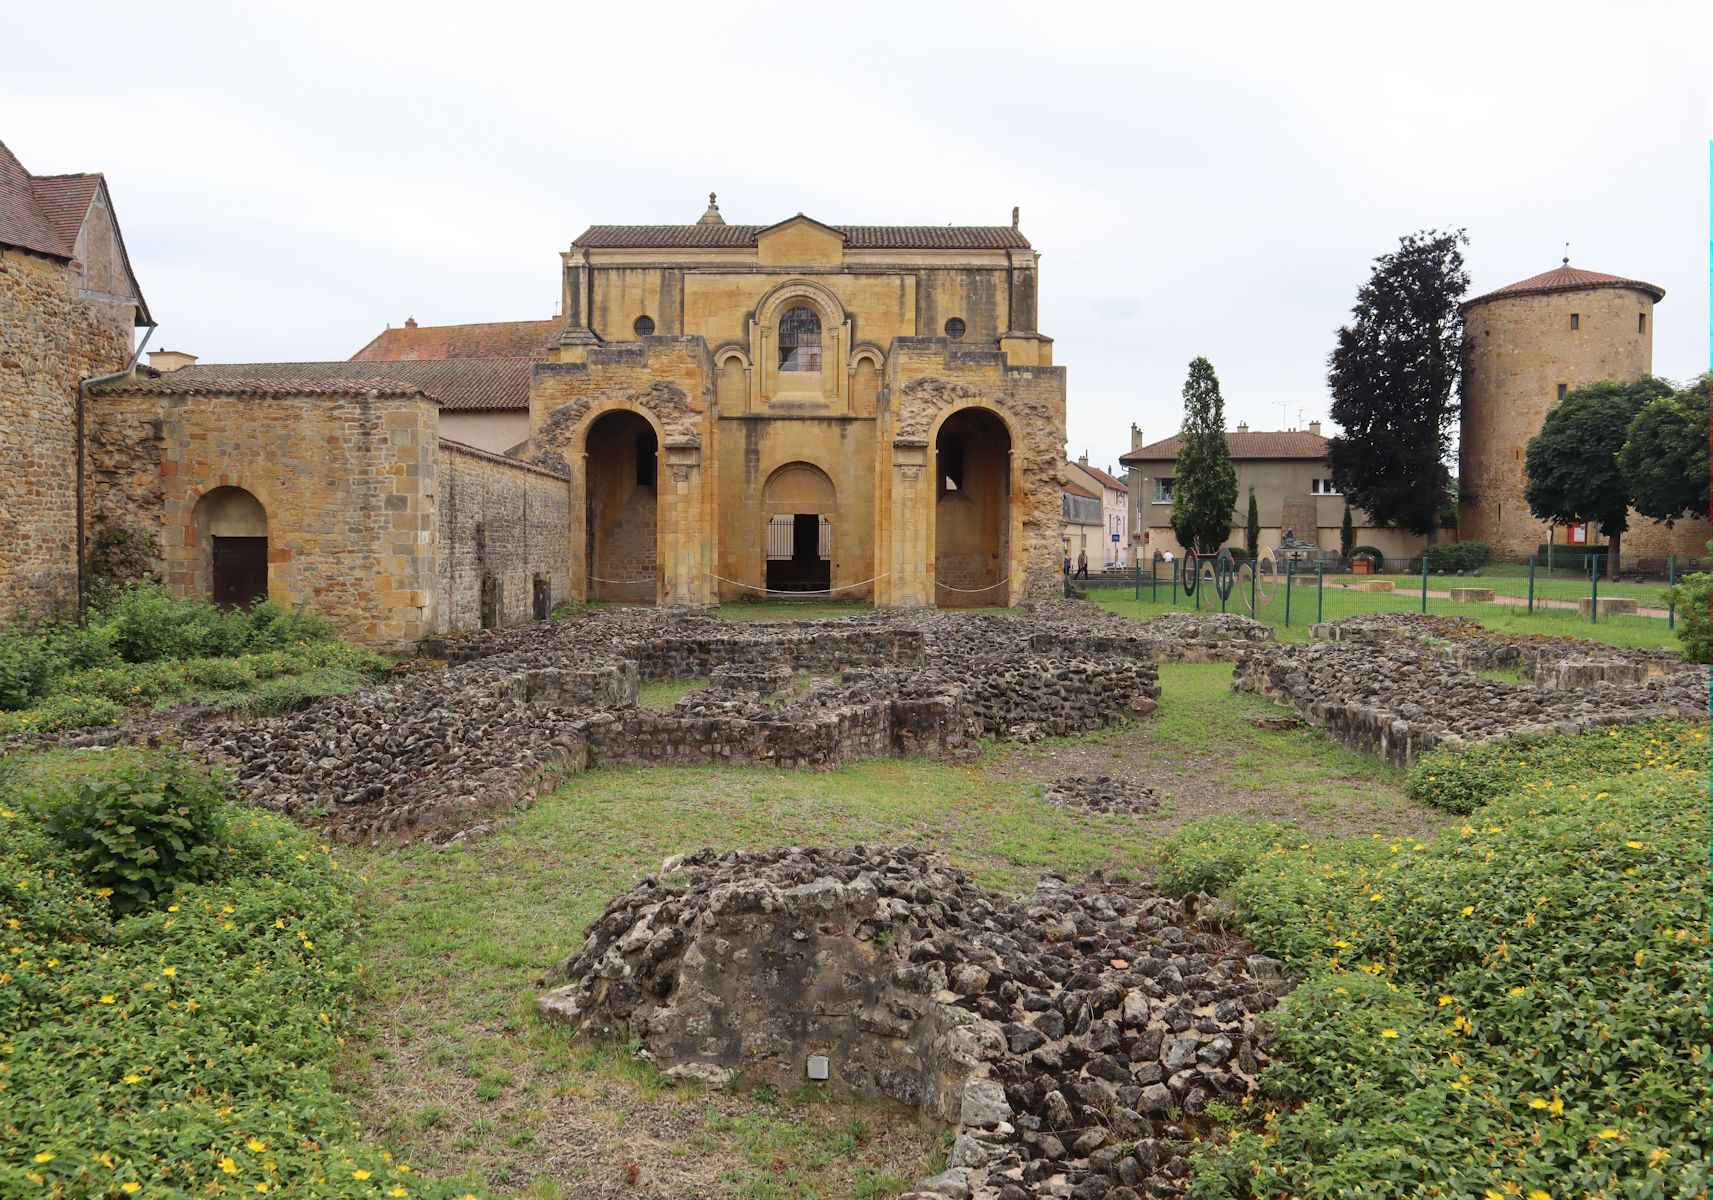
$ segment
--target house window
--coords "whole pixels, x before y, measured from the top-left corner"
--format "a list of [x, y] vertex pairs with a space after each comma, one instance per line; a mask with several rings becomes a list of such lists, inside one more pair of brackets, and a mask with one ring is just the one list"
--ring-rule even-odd
[[655, 323], [652, 318], [646, 315], [642, 315], [637, 318], [633, 324], [633, 330], [639, 338], [653, 335], [656, 328]]
[[1341, 493], [1331, 478], [1314, 478], [1311, 483], [1311, 493], [1315, 495], [1340, 495]]
[[1638, 314], [1638, 323], [1637, 328], [1639, 334], [1646, 334], [1647, 313], [1643, 312]]
[[779, 371], [784, 372], [819, 372], [821, 368], [821, 322], [817, 313], [808, 307], [795, 307], [785, 312], [779, 321]]
[[1169, 478], [1156, 478], [1155, 483], [1154, 504], [1170, 504], [1172, 500], [1172, 488], [1175, 483], [1175, 479]]
[[945, 336], [951, 340], [961, 340], [966, 334], [966, 324], [962, 319], [954, 317], [946, 321], [944, 328]]
[[1579, 329], [1579, 322], [1580, 318], [1578, 313], [1572, 313], [1570, 316], [1570, 328], [1573, 332]]
[[1566, 399], [1567, 391], [1567, 385], [1562, 383], [1557, 386], [1557, 402], [1562, 403]]

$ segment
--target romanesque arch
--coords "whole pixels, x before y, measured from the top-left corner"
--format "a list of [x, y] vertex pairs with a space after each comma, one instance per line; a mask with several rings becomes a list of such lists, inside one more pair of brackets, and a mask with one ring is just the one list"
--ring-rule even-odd
[[836, 489], [824, 470], [807, 462], [790, 462], [776, 469], [765, 483], [762, 496], [765, 584], [770, 591], [827, 591], [831, 586], [832, 548], [832, 523], [836, 517]]
[[611, 409], [591, 419], [584, 436], [584, 559], [588, 598], [653, 604], [658, 596], [659, 552], [660, 439], [654, 425], [639, 413], [626, 409]]
[[1012, 529], [1012, 435], [1006, 423], [996, 412], [979, 405], [954, 410], [941, 421], [933, 441], [935, 604], [949, 608], [1002, 606], [1009, 603]]
[[222, 486], [209, 490], [196, 503], [195, 518], [199, 547], [197, 575], [199, 583], [215, 604], [223, 608], [246, 608], [269, 596], [269, 531], [266, 510], [254, 494], [240, 487]]

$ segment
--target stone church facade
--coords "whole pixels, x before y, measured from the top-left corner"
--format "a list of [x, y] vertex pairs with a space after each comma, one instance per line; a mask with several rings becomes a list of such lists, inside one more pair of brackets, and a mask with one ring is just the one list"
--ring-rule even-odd
[[154, 572], [174, 589], [237, 604], [264, 597], [319, 608], [350, 636], [384, 644], [544, 616], [557, 602], [593, 599], [698, 606], [772, 594], [824, 595], [888, 605], [1003, 606], [1056, 591], [1066, 376], [1036, 325], [1037, 255], [1016, 225], [960, 227], [831, 226], [801, 215], [770, 226], [726, 225], [713, 201], [694, 225], [591, 227], [561, 255], [562, 316], [546, 321], [387, 332], [343, 362], [206, 364], [170, 351], [127, 373], [132, 325], [150, 325], [99, 175], [78, 218], [45, 216], [42, 186], [7, 154], [0, 175], [0, 313], [7, 317], [0, 363], [5, 540], [0, 559], [0, 621], [74, 603], [87, 538], [134, 534], [155, 545]]

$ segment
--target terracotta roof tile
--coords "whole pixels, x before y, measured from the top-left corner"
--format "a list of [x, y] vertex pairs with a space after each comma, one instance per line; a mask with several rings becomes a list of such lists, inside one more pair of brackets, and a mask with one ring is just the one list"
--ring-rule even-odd
[[351, 361], [397, 361], [484, 358], [517, 358], [546, 361], [547, 353], [564, 327], [563, 319], [555, 318], [546, 320], [479, 323], [441, 326], [407, 326], [385, 330], [351, 357]]
[[1117, 490], [1128, 491], [1128, 485], [1102, 469], [1094, 466], [1085, 466], [1080, 467], [1109, 487]]
[[0, 142], [0, 243], [60, 258], [71, 258], [71, 245], [43, 210], [34, 186], [35, 180], [4, 144]]
[[78, 235], [102, 181], [99, 173], [32, 177], [32, 186], [38, 205], [69, 254], [73, 252]]
[[1656, 302], [1664, 298], [1665, 290], [1644, 281], [1576, 268], [1566, 264], [1547, 272], [1510, 284], [1467, 301], [1461, 306], [1466, 310], [1475, 305], [1497, 298], [1529, 294], [1542, 294], [1599, 288], [1626, 288], [1649, 293]]
[[360, 395], [372, 390], [387, 395], [407, 395], [419, 392], [438, 402], [443, 411], [527, 409], [532, 360], [514, 358], [393, 361], [359, 364], [347, 362], [199, 364], [163, 374], [118, 381], [100, 390], [111, 393], [281, 395]]
[[1065, 493], [1093, 499], [1100, 499], [1095, 493], [1073, 482], [1066, 482], [1062, 489]]
[[[1319, 435], [1301, 431], [1227, 431], [1226, 438], [1232, 459], [1324, 459], [1327, 454], [1327, 439]], [[1179, 437], [1174, 435], [1121, 455], [1120, 463], [1145, 462], [1176, 459]]]
[[[1031, 244], [1019, 230], [1010, 226], [858, 226], [828, 226], [845, 235], [847, 248], [861, 249], [1028, 249]], [[574, 246], [593, 249], [642, 248], [745, 248], [755, 246], [758, 234], [774, 226], [752, 225], [593, 225], [572, 242]]]

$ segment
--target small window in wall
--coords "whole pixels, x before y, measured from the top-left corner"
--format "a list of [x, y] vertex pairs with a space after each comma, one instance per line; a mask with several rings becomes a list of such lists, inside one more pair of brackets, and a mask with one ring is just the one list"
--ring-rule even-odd
[[821, 368], [821, 322], [817, 313], [808, 307], [795, 307], [785, 312], [779, 321], [779, 371], [819, 372]]
[[1557, 402], [1562, 403], [1566, 398], [1568, 389], [1566, 384], [1561, 383], [1557, 385]]
[[1170, 504], [1172, 500], [1172, 489], [1175, 483], [1175, 479], [1169, 478], [1156, 478], [1155, 483], [1154, 504]]
[[1311, 493], [1315, 495], [1340, 495], [1341, 493], [1331, 478], [1316, 478], [1311, 481]]
[[1637, 329], [1639, 334], [1645, 334], [1647, 329], [1647, 315], [1644, 311], [1638, 314], [1638, 322]]
[[1580, 316], [1579, 313], [1572, 313], [1570, 316], [1570, 328], [1573, 332], [1579, 329]]
[[633, 330], [638, 337], [646, 337], [651, 336], [655, 333], [656, 325], [652, 318], [646, 315], [637, 317], [633, 325]]
[[966, 323], [960, 318], [955, 317], [946, 321], [944, 328], [945, 336], [952, 340], [961, 340], [966, 334]]

